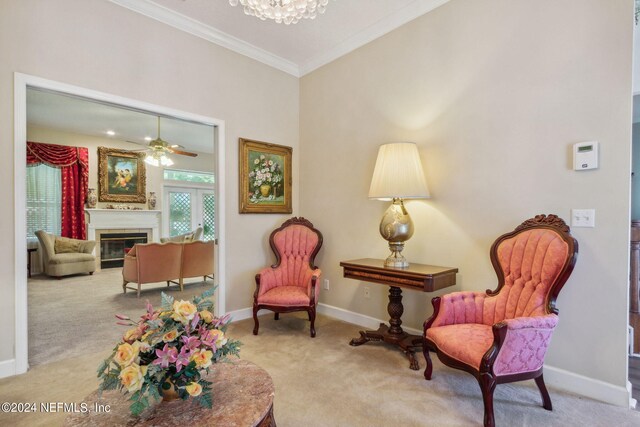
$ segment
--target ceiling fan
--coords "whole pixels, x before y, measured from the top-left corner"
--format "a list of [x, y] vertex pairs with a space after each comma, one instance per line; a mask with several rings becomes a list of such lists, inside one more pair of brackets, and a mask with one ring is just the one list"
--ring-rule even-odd
[[161, 139], [160, 132], [160, 116], [156, 117], [158, 121], [157, 138], [149, 142], [147, 148], [140, 150], [133, 150], [136, 151], [147, 151], [147, 155], [144, 162], [154, 166], [170, 166], [174, 163], [167, 155], [168, 153], [193, 157], [197, 157], [198, 154], [178, 149], [183, 148], [181, 145], [171, 144]]

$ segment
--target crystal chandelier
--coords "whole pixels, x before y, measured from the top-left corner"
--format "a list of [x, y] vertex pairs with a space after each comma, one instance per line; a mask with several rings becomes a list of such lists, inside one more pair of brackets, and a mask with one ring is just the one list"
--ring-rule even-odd
[[297, 23], [301, 19], [314, 19], [318, 13], [322, 14], [325, 10], [329, 0], [229, 0], [230, 6], [236, 6], [240, 4], [243, 6], [245, 14], [256, 17], [262, 20], [273, 19], [278, 23], [293, 24]]

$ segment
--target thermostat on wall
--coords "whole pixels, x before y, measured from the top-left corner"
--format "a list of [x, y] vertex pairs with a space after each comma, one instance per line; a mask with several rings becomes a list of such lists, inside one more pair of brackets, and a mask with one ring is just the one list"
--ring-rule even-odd
[[573, 164], [574, 170], [586, 170], [598, 168], [598, 141], [590, 141], [588, 142], [581, 142], [573, 144]]

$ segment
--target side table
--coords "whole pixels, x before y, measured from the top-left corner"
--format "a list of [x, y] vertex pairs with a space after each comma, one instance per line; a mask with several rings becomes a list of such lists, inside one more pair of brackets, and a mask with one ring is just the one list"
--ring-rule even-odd
[[[181, 425], [188, 426], [237, 426], [260, 427], [277, 427], [273, 414], [274, 384], [268, 373], [257, 365], [247, 361], [236, 359], [229, 362], [223, 362], [213, 365], [207, 379], [212, 382], [213, 404], [212, 409], [204, 408], [192, 400], [178, 400], [167, 402], [163, 401], [148, 409], [139, 417], [130, 415], [128, 395], [114, 390], [102, 392], [102, 397], [98, 397], [98, 391], [94, 392], [82, 400], [90, 410], [85, 413], [75, 413], [68, 416], [65, 420], [64, 426], [103, 426], [107, 427], [124, 425], [129, 426], [150, 426], [165, 427]], [[95, 412], [94, 408], [102, 408]]]
[[383, 341], [398, 346], [408, 356], [410, 363], [410, 369], [419, 370], [419, 365], [414, 353], [422, 349], [422, 336], [409, 334], [403, 330], [401, 317], [404, 310], [402, 302], [402, 288], [418, 290], [425, 292], [432, 292], [447, 287], [455, 285], [458, 268], [442, 267], [412, 263], [407, 268], [385, 267], [383, 259], [376, 259], [367, 258], [340, 262], [344, 277], [369, 282], [377, 283], [390, 286], [389, 295], [388, 312], [390, 316], [389, 325], [381, 323], [377, 331], [360, 331], [360, 337], [351, 340], [349, 345], [358, 346], [373, 341]]
[[27, 248], [27, 261], [28, 277], [31, 278], [31, 254], [36, 251], [37, 251], [37, 247], [33, 247], [35, 248]]

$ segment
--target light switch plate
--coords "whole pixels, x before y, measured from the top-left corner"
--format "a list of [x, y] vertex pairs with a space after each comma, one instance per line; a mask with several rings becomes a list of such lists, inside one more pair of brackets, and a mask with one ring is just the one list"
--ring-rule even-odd
[[588, 227], [592, 228], [595, 227], [595, 209], [571, 209], [571, 227]]

